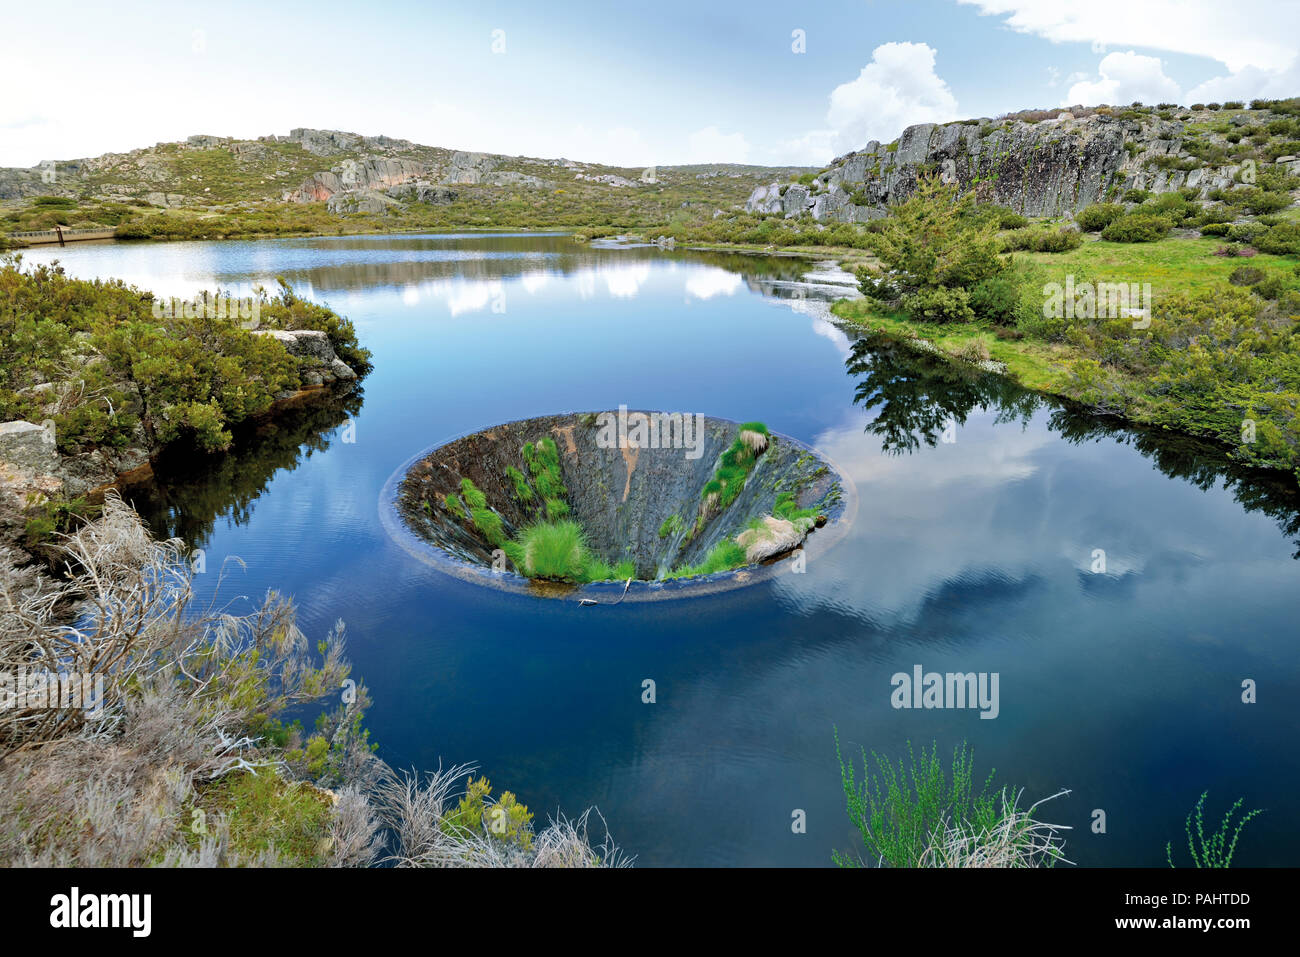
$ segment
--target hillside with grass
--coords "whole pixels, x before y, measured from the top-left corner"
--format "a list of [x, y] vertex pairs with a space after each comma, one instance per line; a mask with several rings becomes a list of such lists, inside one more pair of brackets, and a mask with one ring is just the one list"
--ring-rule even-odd
[[585, 162], [459, 151], [386, 137], [297, 128], [286, 136], [266, 136], [251, 140], [202, 135], [123, 153], [44, 164], [30, 169], [0, 169], [0, 232], [11, 233], [54, 228], [116, 227], [119, 238], [224, 238], [238, 235], [329, 234], [446, 227], [647, 227], [666, 222], [685, 209], [707, 216], [739, 207], [758, 184], [807, 170], [725, 164], [623, 168]]

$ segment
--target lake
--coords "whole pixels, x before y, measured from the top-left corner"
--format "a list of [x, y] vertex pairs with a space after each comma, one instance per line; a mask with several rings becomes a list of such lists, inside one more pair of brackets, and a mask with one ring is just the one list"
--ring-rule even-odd
[[[26, 252], [27, 262], [58, 260], [77, 277], [117, 277], [169, 297], [218, 287], [241, 296], [279, 276], [352, 319], [376, 366], [359, 395], [298, 410], [244, 438], [235, 453], [199, 464], [163, 463], [156, 492], [135, 497], [157, 534], [183, 536], [206, 555], [198, 591], [244, 609], [272, 587], [295, 597], [309, 638], [345, 621], [351, 662], [375, 699], [366, 724], [393, 767], [425, 769], [473, 761], [498, 789], [514, 790], [539, 818], [598, 806], [617, 841], [643, 865], [830, 865], [832, 849], [862, 850], [844, 809], [834, 734], [847, 754], [872, 749], [895, 759], [935, 740], [943, 753], [969, 741], [979, 774], [1024, 790], [1027, 804], [1068, 787], [1039, 816], [1070, 827], [1065, 856], [1081, 865], [1165, 865], [1165, 841], [1186, 852], [1183, 821], [1203, 790], [1213, 825], [1235, 799], [1266, 811], [1242, 833], [1237, 866], [1300, 863], [1300, 634], [1296, 621], [1300, 523], [1293, 483], [1234, 471], [1213, 448], [1165, 433], [1138, 432], [836, 325], [826, 309], [847, 277], [796, 259], [582, 245], [561, 234], [460, 233], [164, 244], [91, 244]], [[394, 544], [379, 521], [380, 493], [399, 465], [442, 440], [507, 420], [624, 405], [763, 422], [828, 454], [856, 483], [860, 506], [849, 535], [798, 573], [703, 597], [600, 607], [497, 591], [441, 574]], [[998, 675], [998, 710], [894, 707], [892, 675], [922, 670]], [[1245, 680], [1257, 682], [1257, 703], [1242, 702]], [[655, 703], [642, 703], [644, 680], [655, 681]]]

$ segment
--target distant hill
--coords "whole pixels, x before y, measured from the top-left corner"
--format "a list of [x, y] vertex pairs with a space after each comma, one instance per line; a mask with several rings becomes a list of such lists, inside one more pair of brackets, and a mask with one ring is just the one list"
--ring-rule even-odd
[[[12, 210], [41, 202], [53, 209], [63, 205], [126, 204], [135, 207], [225, 214], [276, 204], [324, 204], [331, 214], [399, 215], [412, 206], [489, 205], [503, 201], [520, 201], [573, 210], [587, 204], [609, 209], [649, 206], [664, 219], [672, 208], [707, 206], [728, 211], [741, 205], [757, 185], [802, 174], [807, 168], [715, 164], [627, 169], [564, 159], [546, 159], [452, 150], [383, 136], [300, 128], [284, 136], [270, 135], [251, 140], [205, 135], [120, 153], [44, 164], [30, 169], [0, 168], [0, 201]], [[94, 220], [95, 209], [81, 212]]]

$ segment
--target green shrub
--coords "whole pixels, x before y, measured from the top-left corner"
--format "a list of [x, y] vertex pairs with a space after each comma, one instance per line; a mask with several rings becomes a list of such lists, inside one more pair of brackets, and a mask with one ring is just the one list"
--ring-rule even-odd
[[1133, 203], [1140, 204], [1146, 202], [1153, 195], [1148, 191], [1135, 188], [1130, 188], [1123, 194], [1123, 199], [1125, 203]]
[[505, 472], [512, 482], [515, 499], [523, 504], [533, 501], [535, 497], [534, 493], [523, 473], [514, 466], [508, 466]]
[[1246, 200], [1246, 204], [1253, 213], [1261, 215], [1277, 212], [1290, 206], [1292, 202], [1291, 198], [1287, 193], [1272, 192], [1255, 189]]
[[1204, 236], [1226, 236], [1229, 230], [1229, 224], [1225, 223], [1209, 223], [1200, 227], [1200, 233]]
[[1001, 238], [1002, 250], [1006, 252], [1017, 250], [1044, 252], [1065, 252], [1079, 247], [1083, 243], [1082, 235], [1079, 231], [1066, 227], [1056, 230], [1047, 230], [1031, 227], [1006, 232]]
[[679, 533], [684, 530], [685, 524], [682, 518], [678, 515], [674, 514], [665, 519], [658, 530], [659, 538], [663, 539]]
[[1102, 230], [1101, 238], [1108, 241], [1129, 243], [1158, 241], [1168, 234], [1170, 227], [1170, 221], [1163, 216], [1136, 210], [1114, 220]]
[[[1193, 863], [1198, 868], [1226, 868], [1230, 867], [1241, 832], [1252, 819], [1262, 813], [1262, 810], [1252, 810], [1240, 818], [1231, 832], [1232, 819], [1243, 803], [1243, 799], [1238, 799], [1225, 814], [1217, 831], [1206, 837], [1203, 816], [1204, 804], [1209, 791], [1203, 792], [1193, 810], [1186, 819], [1185, 830], [1189, 852]], [[1175, 868], [1172, 852], [1172, 842], [1167, 842], [1166, 851], [1170, 868]]]
[[912, 320], [937, 323], [972, 322], [975, 318], [975, 312], [971, 305], [971, 295], [966, 289], [937, 286], [922, 289], [905, 297], [902, 302], [903, 309]]
[[1020, 310], [1020, 286], [1013, 278], [1005, 276], [997, 276], [982, 280], [971, 289], [968, 303], [978, 318], [998, 325], [1011, 326], [1015, 324]]
[[1256, 239], [1254, 244], [1261, 252], [1277, 255], [1300, 255], [1300, 222], [1289, 222], [1268, 229]]
[[1259, 268], [1248, 266], [1243, 266], [1235, 269], [1229, 274], [1228, 280], [1231, 284], [1241, 286], [1248, 286], [1257, 284], [1265, 278], [1267, 274]]
[[1253, 285], [1253, 291], [1258, 295], [1267, 300], [1278, 300], [1291, 289], [1291, 284], [1281, 276], [1273, 275], [1263, 279]]
[[1267, 232], [1268, 228], [1261, 224], [1255, 223], [1241, 223], [1229, 225], [1226, 237], [1231, 241], [1246, 244], [1252, 244]]
[[1008, 208], [1002, 207], [997, 207], [996, 212], [998, 228], [1003, 230], [1023, 228], [1030, 223], [1028, 218]]
[[1075, 217], [1080, 229], [1090, 232], [1099, 232], [1126, 212], [1122, 204], [1100, 203], [1088, 207], [1078, 212]]
[[[944, 824], [966, 822], [991, 833], [999, 817], [995, 794], [991, 790], [995, 772], [991, 771], [981, 788], [976, 788], [972, 756], [964, 743], [954, 750], [950, 774], [937, 756], [937, 742], [927, 751], [923, 746], [918, 758], [909, 740], [907, 746], [909, 765], [900, 760], [897, 766], [880, 754], [862, 749], [862, 781], [858, 780], [854, 759], [844, 762], [836, 734], [836, 750], [849, 819], [858, 830], [872, 863], [879, 860], [891, 867], [918, 867], [934, 833]], [[856, 866], [857, 859], [837, 850], [832, 857], [840, 867]]]

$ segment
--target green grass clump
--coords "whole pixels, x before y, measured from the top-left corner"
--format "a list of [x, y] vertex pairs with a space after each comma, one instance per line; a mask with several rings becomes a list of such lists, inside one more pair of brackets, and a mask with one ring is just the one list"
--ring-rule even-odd
[[802, 518], [815, 518], [819, 516], [819, 510], [815, 508], [799, 509], [796, 504], [794, 492], [782, 492], [777, 497], [773, 509], [773, 514], [779, 518], [791, 521]]
[[462, 521], [466, 520], [466, 511], [459, 497], [454, 494], [447, 494], [444, 498], [443, 503], [446, 508]]
[[630, 560], [625, 560], [611, 566], [610, 564], [595, 556], [590, 556], [584, 571], [584, 581], [590, 582], [605, 581], [625, 581], [629, 578], [635, 578], [635, 564]]
[[557, 498], [547, 498], [545, 501], [546, 516], [549, 521], [553, 522], [566, 517], [570, 514], [570, 509], [568, 504], [563, 499]]
[[522, 503], [532, 502], [535, 497], [534, 491], [529, 484], [525, 475], [515, 466], [508, 466], [506, 470], [507, 477], [511, 480], [516, 500]]
[[746, 565], [745, 550], [730, 539], [726, 539], [715, 546], [700, 564], [682, 566], [672, 572], [668, 577], [673, 578], [683, 578], [707, 575], [729, 570]]
[[471, 516], [474, 525], [490, 543], [496, 546], [502, 546], [506, 541], [500, 515], [488, 508], [471, 508]]
[[[1203, 807], [1209, 791], [1203, 792], [1193, 810], [1186, 819], [1185, 826], [1189, 852], [1196, 868], [1226, 868], [1230, 866], [1241, 831], [1253, 818], [1261, 814], [1263, 810], [1252, 810], [1237, 821], [1235, 828], [1228, 832], [1232, 826], [1231, 819], [1243, 803], [1243, 799], [1238, 799], [1227, 811], [1217, 831], [1207, 838], [1204, 831]], [[1167, 859], [1170, 867], [1175, 867], [1172, 855], [1172, 841], [1166, 844]]]
[[558, 449], [553, 439], [548, 436], [543, 438], [535, 444], [527, 443], [523, 448], [523, 456], [533, 476], [537, 491], [543, 499], [566, 498], [568, 491], [561, 478]]
[[[996, 796], [991, 790], [995, 771], [990, 773], [983, 786], [976, 790], [972, 755], [964, 743], [954, 750], [951, 772], [947, 774], [933, 742], [929, 751], [922, 747], [919, 757], [914, 753], [910, 740], [907, 744], [909, 767], [901, 759], [896, 766], [878, 753], [862, 751], [862, 781], [857, 780], [854, 761], [843, 762], [837, 734], [835, 741], [848, 813], [873, 861], [880, 860], [892, 867], [918, 867], [934, 833], [947, 822], [965, 822], [977, 832], [992, 832], [999, 818]], [[841, 867], [861, 866], [858, 858], [836, 851], [832, 859]]]
[[681, 532], [685, 528], [685, 524], [682, 518], [678, 515], [674, 514], [665, 519], [658, 530], [659, 538], [664, 539]]
[[586, 573], [590, 560], [585, 533], [577, 522], [568, 519], [555, 522], [538, 522], [523, 529], [515, 541], [515, 548], [509, 550], [517, 565], [527, 577], [581, 582], [586, 580]]
[[483, 509], [487, 507], [486, 497], [482, 491], [477, 488], [472, 480], [468, 478], [463, 478], [461, 484], [462, 494], [466, 503], [467, 503], [471, 510], [479, 509]]
[[757, 457], [766, 447], [766, 441], [761, 442], [760, 448], [756, 449], [741, 436], [747, 433], [763, 436], [765, 441], [771, 437], [766, 424], [759, 422], [747, 422], [739, 427], [737, 436], [719, 458], [719, 463], [712, 477], [703, 487], [701, 493], [706, 511], [725, 509], [740, 493]]

